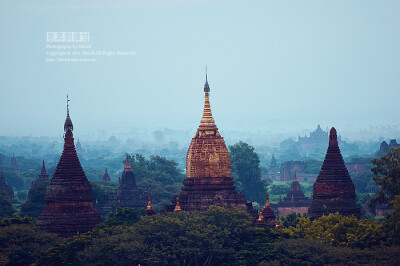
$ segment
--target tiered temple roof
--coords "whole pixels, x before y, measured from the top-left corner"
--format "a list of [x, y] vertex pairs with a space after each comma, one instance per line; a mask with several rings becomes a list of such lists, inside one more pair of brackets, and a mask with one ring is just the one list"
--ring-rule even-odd
[[275, 219], [276, 217], [273, 210], [272, 210], [271, 206], [269, 202], [269, 195], [266, 195], [266, 202], [263, 210], [262, 211], [263, 217], [265, 221], [266, 225], [267, 225], [272, 228], [275, 228]]
[[311, 200], [305, 197], [303, 192], [302, 191], [299, 183], [297, 179], [296, 172], [292, 183], [291, 188], [284, 200], [279, 200], [277, 207], [279, 215], [287, 215], [291, 213], [297, 213], [301, 214], [309, 212], [308, 211], [308, 209], [311, 204]]
[[284, 199], [278, 206], [285, 207], [305, 206], [309, 207], [311, 203], [310, 199], [306, 198], [304, 194], [297, 179], [296, 172], [292, 183], [291, 188], [287, 195]]
[[0, 176], [0, 192], [7, 196], [11, 203], [12, 202], [14, 201], [14, 192], [12, 188], [8, 185], [6, 184], [5, 179], [3, 172], [4, 171], [1, 171]]
[[355, 188], [343, 160], [338, 144], [336, 130], [332, 127], [329, 138], [329, 146], [320, 172], [314, 185], [314, 191], [312, 203], [308, 213], [310, 218], [315, 218], [332, 213], [338, 212], [343, 215], [347, 216], [354, 215], [359, 218], [361, 217], [360, 210], [356, 204], [355, 195]]
[[65, 135], [64, 138], [64, 149], [53, 176], [48, 185], [45, 198], [45, 208], [38, 218], [37, 223], [38, 228], [45, 231], [56, 233], [63, 237], [68, 237], [78, 233], [84, 233], [93, 229], [95, 225], [102, 221], [100, 214], [95, 209], [93, 205], [93, 200], [92, 188], [80, 164], [75, 148], [73, 134], [73, 125], [69, 115], [68, 100], [67, 101], [67, 117], [64, 126]]
[[[254, 211], [250, 202], [248, 205], [245, 196], [236, 192], [233, 181], [231, 177], [231, 165], [230, 156], [224, 140], [219, 133], [212, 115], [210, 106], [209, 97], [210, 89], [206, 75], [206, 81], [204, 86], [205, 98], [203, 114], [199, 127], [188, 149], [186, 160], [186, 177], [183, 183], [182, 191], [179, 196], [179, 204], [182, 211], [197, 211], [204, 212], [212, 205], [216, 205], [226, 207], [237, 207], [248, 210], [254, 215]], [[177, 194], [172, 200], [172, 204], [167, 206], [165, 211], [172, 211], [176, 208]]]
[[146, 207], [146, 202], [147, 196], [143, 192], [139, 191], [138, 186], [137, 188], [135, 177], [130, 164], [128, 156], [127, 156], [123, 172], [120, 181], [120, 185], [116, 195], [116, 207], [128, 207], [136, 209]]

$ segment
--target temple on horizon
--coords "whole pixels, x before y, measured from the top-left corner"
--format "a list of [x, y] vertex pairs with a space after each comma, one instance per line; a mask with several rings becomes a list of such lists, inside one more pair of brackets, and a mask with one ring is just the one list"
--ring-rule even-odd
[[53, 176], [47, 187], [45, 198], [45, 208], [38, 218], [36, 224], [38, 228], [47, 232], [56, 233], [62, 237], [69, 237], [79, 233], [84, 233], [93, 229], [96, 225], [102, 221], [100, 214], [95, 209], [93, 203], [94, 200], [91, 186], [83, 170], [78, 158], [74, 143], [73, 132], [73, 125], [69, 115], [68, 98], [67, 101], [67, 117], [64, 126], [64, 146], [63, 151]]
[[187, 152], [186, 163], [186, 177], [183, 182], [182, 190], [180, 194], [173, 197], [171, 205], [165, 206], [165, 211], [194, 211], [205, 212], [211, 205], [215, 205], [229, 208], [238, 207], [247, 210], [253, 215], [257, 215], [257, 211], [252, 209], [252, 204], [247, 202], [245, 195], [236, 192], [233, 180], [231, 177], [231, 165], [230, 156], [224, 140], [219, 133], [211, 112], [209, 97], [210, 89], [206, 74], [206, 79], [204, 87], [205, 99], [203, 114], [200, 124]]

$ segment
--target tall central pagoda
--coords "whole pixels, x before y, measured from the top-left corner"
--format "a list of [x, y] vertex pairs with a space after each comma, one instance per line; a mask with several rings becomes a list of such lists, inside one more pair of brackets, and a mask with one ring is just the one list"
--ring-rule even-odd
[[94, 200], [91, 186], [82, 168], [78, 158], [74, 143], [73, 132], [73, 125], [69, 115], [68, 100], [67, 101], [67, 117], [64, 126], [64, 148], [61, 157], [55, 170], [54, 174], [47, 187], [45, 198], [45, 207], [43, 211], [39, 216], [37, 222], [37, 227], [42, 230], [49, 232], [56, 233], [63, 237], [68, 237], [78, 233], [84, 233], [93, 229], [95, 225], [103, 221], [100, 215], [95, 209], [93, 203]]
[[314, 219], [324, 215], [337, 212], [344, 216], [349, 216], [354, 215], [359, 219], [361, 216], [360, 210], [356, 203], [355, 187], [344, 163], [338, 144], [336, 128], [332, 127], [330, 131], [329, 140], [329, 144], [325, 158], [319, 174], [313, 187], [314, 192], [311, 206], [308, 211], [308, 214], [310, 218]]
[[183, 186], [180, 195], [175, 195], [172, 200], [172, 205], [166, 206], [166, 211], [173, 211], [177, 203], [177, 198], [179, 197], [179, 202], [180, 210], [185, 211], [196, 211], [205, 212], [211, 205], [215, 205], [230, 208], [237, 207], [248, 210], [250, 213], [254, 213], [251, 203], [247, 203], [245, 196], [236, 192], [233, 180], [231, 177], [231, 165], [230, 156], [224, 140], [219, 133], [211, 112], [209, 97], [210, 89], [206, 74], [206, 79], [204, 87], [205, 99], [203, 115], [200, 124], [194, 137], [192, 140], [187, 153], [186, 162], [186, 177], [183, 182]]

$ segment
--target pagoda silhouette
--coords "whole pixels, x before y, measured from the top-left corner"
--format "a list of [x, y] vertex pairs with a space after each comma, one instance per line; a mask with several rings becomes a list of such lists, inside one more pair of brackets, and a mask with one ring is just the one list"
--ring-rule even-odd
[[73, 125], [69, 115], [69, 101], [67, 96], [67, 117], [64, 124], [64, 146], [62, 154], [55, 170], [54, 174], [47, 187], [45, 198], [45, 208], [38, 218], [36, 224], [38, 228], [47, 232], [56, 233], [62, 237], [69, 237], [79, 233], [84, 233], [93, 229], [96, 225], [102, 221], [100, 214], [95, 209], [93, 203], [94, 200], [91, 186], [82, 168], [78, 158], [74, 143], [73, 132]]
[[356, 203], [355, 187], [352, 181], [344, 162], [338, 145], [336, 129], [333, 126], [330, 131], [329, 140], [329, 146], [320, 172], [313, 187], [314, 192], [313, 195], [312, 203], [308, 211], [309, 217], [313, 219], [332, 213], [338, 212], [342, 215], [347, 216], [354, 215], [359, 219], [361, 216], [360, 210]]

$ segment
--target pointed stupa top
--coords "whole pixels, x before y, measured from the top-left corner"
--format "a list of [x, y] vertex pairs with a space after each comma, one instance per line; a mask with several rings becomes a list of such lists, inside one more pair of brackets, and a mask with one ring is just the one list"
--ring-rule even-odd
[[204, 87], [205, 96], [205, 100], [203, 114], [200, 125], [200, 127], [199, 129], [203, 127], [210, 128], [216, 128], [215, 122], [211, 112], [211, 109], [209, 99], [209, 94], [210, 90], [208, 82], [207, 73], [206, 75], [206, 79]]
[[130, 164], [128, 154], [126, 157], [125, 167], [124, 168], [124, 172], [132, 172], [132, 169]]
[[104, 181], [110, 181], [110, 177], [108, 173], [107, 169], [106, 167], [105, 172], [102, 179]]
[[49, 176], [46, 170], [44, 161], [43, 159], [41, 174], [40, 172], [39, 178], [48, 178]]
[[336, 129], [333, 126], [330, 131], [329, 140], [329, 146], [338, 146], [337, 135]]
[[70, 101], [68, 97], [68, 94], [67, 97], [67, 115], [64, 125], [64, 131], [67, 132], [68, 130], [73, 131], [73, 124], [69, 114], [69, 101]]

